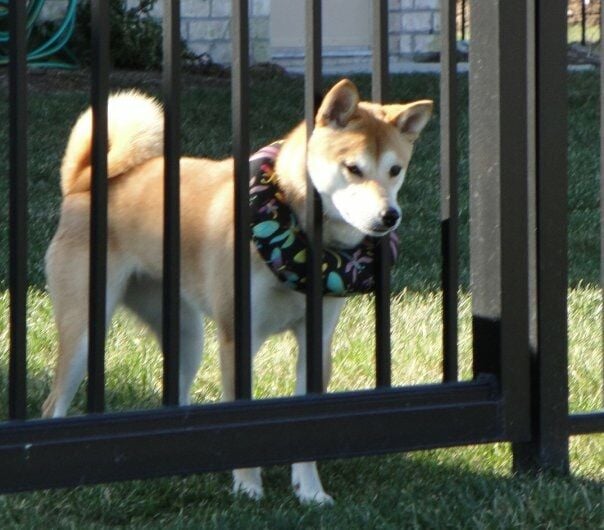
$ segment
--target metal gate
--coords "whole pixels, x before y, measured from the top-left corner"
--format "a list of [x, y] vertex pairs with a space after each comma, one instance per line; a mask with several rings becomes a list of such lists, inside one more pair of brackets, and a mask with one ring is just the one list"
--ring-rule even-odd
[[[88, 414], [81, 417], [43, 420], [26, 418], [26, 222], [26, 140], [25, 1], [10, 1], [10, 343], [9, 420], [0, 424], [0, 491], [13, 491], [340, 457], [500, 441], [513, 442], [516, 469], [543, 467], [568, 470], [568, 436], [604, 430], [604, 413], [568, 415], [566, 309], [566, 125], [559, 110], [565, 108], [565, 36], [566, 2], [559, 0], [475, 0], [472, 4], [472, 48], [470, 62], [471, 261], [474, 345], [474, 379], [457, 382], [458, 195], [456, 129], [455, 0], [442, 0], [441, 147], [441, 193], [443, 320], [443, 384], [392, 388], [390, 378], [389, 270], [384, 256], [378, 269], [376, 296], [376, 382], [374, 390], [322, 394], [320, 247], [321, 211], [317, 197], [308, 205], [307, 220], [313, 246], [307, 303], [307, 396], [252, 401], [251, 397], [248, 187], [248, 1], [234, 0], [232, 12], [233, 41], [232, 100], [236, 183], [236, 257], [234, 268], [237, 337], [236, 402], [178, 408], [178, 372], [179, 288], [178, 95], [180, 78], [179, 1], [164, 1], [164, 66], [165, 136], [164, 365], [163, 408], [140, 412], [104, 413], [104, 374], [107, 184], [108, 2], [92, 0], [93, 32], [92, 104], [94, 111], [88, 387]], [[312, 127], [316, 97], [321, 93], [321, 1], [306, 0], [306, 121]], [[373, 0], [373, 97], [377, 102], [388, 98], [388, 61], [387, 0]]]

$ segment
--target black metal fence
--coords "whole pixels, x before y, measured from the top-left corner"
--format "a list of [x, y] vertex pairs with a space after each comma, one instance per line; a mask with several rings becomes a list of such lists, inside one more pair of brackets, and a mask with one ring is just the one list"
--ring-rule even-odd
[[[456, 0], [442, 0], [441, 145], [441, 193], [443, 317], [443, 384], [392, 388], [390, 381], [389, 273], [385, 258], [378, 268], [376, 300], [376, 389], [323, 395], [320, 280], [321, 206], [316, 196], [308, 202], [307, 225], [314, 247], [307, 301], [307, 396], [256, 401], [251, 399], [248, 174], [248, 1], [233, 0], [233, 138], [235, 165], [236, 257], [233, 274], [236, 290], [236, 402], [177, 408], [178, 394], [179, 190], [179, 1], [166, 0], [164, 12], [165, 199], [163, 348], [164, 352], [163, 408], [140, 412], [104, 413], [105, 283], [106, 279], [107, 191], [108, 3], [92, 0], [93, 32], [92, 104], [94, 116], [88, 386], [88, 415], [46, 420], [26, 418], [26, 291], [27, 201], [25, 25], [25, 2], [10, 1], [11, 60], [10, 69], [10, 338], [9, 420], [0, 424], [0, 491], [13, 491], [318, 459], [500, 441], [513, 442], [516, 468], [568, 468], [568, 436], [604, 430], [604, 412], [568, 415], [566, 307], [567, 294], [566, 157], [565, 88], [566, 2], [559, 0], [476, 0], [472, 6], [472, 40], [470, 90], [471, 253], [474, 379], [457, 382], [458, 199], [455, 42], [456, 38]], [[316, 97], [321, 91], [321, 1], [306, 0], [306, 120], [312, 126]], [[387, 0], [374, 0], [373, 98], [378, 101], [388, 98]]]

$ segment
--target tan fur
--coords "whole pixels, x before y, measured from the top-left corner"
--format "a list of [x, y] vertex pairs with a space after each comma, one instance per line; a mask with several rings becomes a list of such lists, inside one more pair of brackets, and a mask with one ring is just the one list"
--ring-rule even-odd
[[[158, 102], [135, 91], [114, 94], [108, 106], [108, 177], [112, 178], [120, 175], [150, 159], [161, 155], [163, 151], [163, 111]], [[61, 169], [61, 180], [63, 195], [89, 190], [91, 182], [91, 159], [90, 155], [92, 139], [92, 111], [89, 107], [78, 119], [72, 130], [67, 146]]]
[[[405, 106], [382, 106], [358, 103], [358, 93], [351, 81], [343, 80], [328, 93], [317, 116], [317, 125], [308, 147], [308, 166], [314, 183], [321, 194], [325, 210], [324, 244], [350, 248], [373, 229], [385, 233], [395, 227], [380, 227], [380, 212], [387, 206], [398, 208], [396, 196], [404, 175], [394, 179], [387, 174], [394, 163], [406, 169], [412, 150], [411, 136], [417, 136], [430, 113], [431, 101]], [[133, 91], [111, 97], [109, 105], [108, 270], [108, 321], [117, 305], [123, 303], [135, 312], [158, 336], [161, 332], [161, 295], [163, 208], [162, 112], [157, 102]], [[219, 337], [224, 399], [234, 399], [233, 252], [233, 160], [181, 158], [181, 345], [180, 402], [189, 403], [189, 390], [200, 361], [202, 337], [201, 313], [215, 320]], [[47, 280], [59, 333], [59, 354], [53, 387], [42, 409], [45, 417], [64, 415], [85, 371], [87, 332], [90, 181], [91, 110], [81, 115], [71, 134], [62, 165], [62, 187], [64, 195], [59, 226], [46, 255]], [[278, 281], [252, 248], [252, 306], [253, 350], [257, 350], [269, 335], [290, 329], [296, 336], [300, 351], [297, 372], [296, 394], [304, 393], [305, 378], [304, 297]], [[306, 131], [302, 123], [287, 138], [276, 163], [280, 187], [304, 225]], [[304, 502], [331, 502], [331, 498], [323, 491], [314, 463], [294, 464], [292, 479], [298, 497]], [[329, 379], [331, 338], [344, 301], [328, 297], [324, 299], [325, 387]], [[262, 495], [259, 470], [235, 470], [235, 489], [256, 498]], [[361, 179], [353, 177], [343, 164], [362, 164], [368, 174]], [[346, 206], [359, 200], [358, 209]]]

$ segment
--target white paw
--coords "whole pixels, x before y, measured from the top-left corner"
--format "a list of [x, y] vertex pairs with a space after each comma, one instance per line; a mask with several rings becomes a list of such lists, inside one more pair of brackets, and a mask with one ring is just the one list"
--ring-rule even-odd
[[328, 506], [332, 506], [334, 502], [333, 498], [322, 490], [316, 491], [308, 491], [301, 489], [299, 485], [294, 484], [294, 491], [297, 497], [301, 504], [306, 505]]
[[233, 494], [238, 495], [244, 495], [250, 499], [257, 501], [263, 498], [263, 489], [262, 485], [255, 482], [250, 482], [239, 480], [235, 477], [233, 485]]

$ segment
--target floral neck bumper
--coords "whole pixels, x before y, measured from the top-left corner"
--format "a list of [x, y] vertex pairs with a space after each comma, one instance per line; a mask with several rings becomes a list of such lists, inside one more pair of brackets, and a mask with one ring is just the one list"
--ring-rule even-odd
[[[306, 259], [309, 242], [307, 236], [302, 230], [295, 214], [287, 204], [282, 192], [278, 186], [274, 165], [281, 143], [277, 142], [261, 149], [250, 158], [250, 195], [252, 239], [258, 252], [270, 269], [281, 281], [297, 291], [305, 292], [307, 269]], [[370, 292], [375, 288], [374, 271], [376, 244], [380, 239], [367, 236], [357, 247], [349, 249], [324, 249], [322, 259], [322, 279], [324, 295], [339, 297]], [[396, 259], [398, 239], [394, 232], [389, 232], [390, 253], [392, 260]]]

